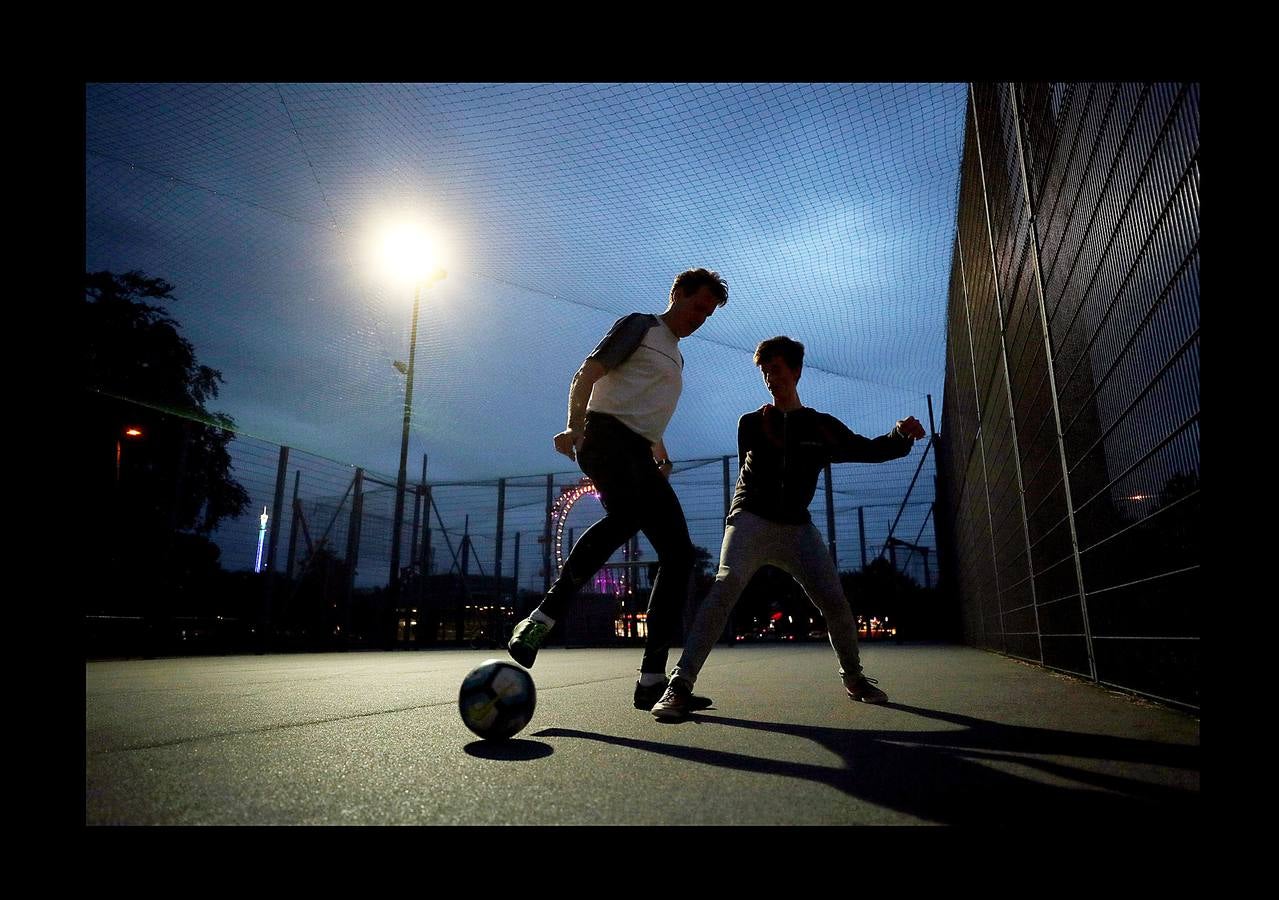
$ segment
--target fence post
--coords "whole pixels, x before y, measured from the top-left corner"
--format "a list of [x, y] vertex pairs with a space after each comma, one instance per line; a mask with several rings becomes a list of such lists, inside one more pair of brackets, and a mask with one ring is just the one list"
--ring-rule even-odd
[[827, 463], [824, 470], [825, 482], [826, 513], [829, 551], [833, 562], [838, 570], [838, 560], [836, 539], [834, 505], [831, 463]]
[[492, 633], [496, 648], [504, 636], [504, 605], [503, 601], [504, 595], [502, 576], [506, 479], [501, 477], [498, 482], [498, 500], [494, 568], [494, 576], [495, 582], [492, 619]]
[[[986, 234], [991, 266], [991, 281], [995, 294], [995, 311], [997, 315], [1000, 360], [1006, 401], [1008, 406], [1008, 416], [1013, 459], [1030, 591], [1032, 604], [1038, 623], [1038, 605], [1036, 589], [1034, 560], [1031, 551], [1028, 518], [1025, 506], [1025, 490], [1021, 464], [1021, 452], [1017, 425], [1015, 401], [1012, 389], [1007, 342], [1007, 324], [1004, 317], [1002, 288], [1000, 284], [990, 200], [985, 171], [980, 122], [977, 109], [975, 91], [970, 85], [970, 96], [985, 218]], [[1006, 653], [1007, 647], [1007, 628], [1004, 618], [1002, 592], [999, 592], [1000, 628], [1001, 645]], [[1036, 624], [1036, 636], [1039, 646], [1039, 664], [1043, 664], [1042, 636]]]
[[297, 537], [300, 523], [300, 518], [297, 513], [299, 498], [300, 470], [295, 470], [295, 479], [291, 509], [292, 511], [289, 544], [287, 558], [286, 574], [289, 579], [293, 579], [295, 566]]
[[423, 492], [423, 488], [420, 483], [414, 486], [414, 501], [410, 543], [409, 568], [413, 569], [417, 567], [417, 553], [421, 524], [421, 504]]
[[284, 494], [290, 448], [282, 445], [280, 449], [272, 511], [273, 517], [270, 530], [266, 570], [273, 573], [276, 569], [277, 551], [279, 540], [282, 512], [284, 504]]
[[[930, 514], [933, 520], [935, 541], [940, 547], [940, 540], [938, 536], [940, 528], [936, 514], [936, 500], [939, 489], [939, 481], [938, 474], [941, 470], [939, 439], [936, 429], [932, 394], [926, 394], [929, 417], [929, 437], [934, 449], [934, 475], [933, 479], [934, 495], [934, 501], [930, 508]], [[924, 552], [925, 588], [931, 588], [931, 580], [928, 562], [928, 553]]]
[[722, 457], [723, 473], [723, 506], [725, 523], [724, 527], [726, 528], [726, 521], [730, 513], [732, 496], [730, 484], [730, 468], [729, 464], [730, 456], [726, 455]]
[[461, 560], [460, 569], [464, 581], [469, 575], [470, 546], [469, 527], [469, 513], [464, 515], [464, 531], [461, 543]]
[[497, 583], [496, 593], [500, 601], [502, 594], [502, 587], [501, 582], [502, 576], [505, 504], [506, 494], [506, 479], [501, 477], [498, 481], [498, 498], [496, 532], [494, 573]]
[[513, 586], [512, 609], [515, 616], [522, 617], [523, 610], [519, 606], [519, 596], [520, 590], [519, 575], [521, 532], [517, 531], [514, 536], [513, 559]]
[[348, 571], [343, 616], [343, 624], [347, 635], [350, 636], [354, 583], [358, 559], [362, 513], [362, 488], [364, 472], [362, 468], [357, 468], [353, 479], [352, 504], [348, 534], [346, 559]]
[[[930, 590], [932, 586], [931, 573], [929, 563], [930, 548], [922, 547], [921, 552], [923, 560], [925, 579], [925, 588]], [[935, 501], [929, 509], [933, 516], [934, 526], [936, 529]]]
[[427, 454], [423, 454], [422, 476], [421, 481], [423, 489], [423, 528], [420, 567], [424, 577], [429, 574], [430, 566], [431, 535], [430, 516], [433, 501], [432, 488], [427, 481], [427, 474], [428, 458]]
[[[1070, 481], [1069, 466], [1065, 451], [1052, 341], [1047, 319], [1044, 284], [1041, 267], [1041, 250], [1034, 207], [1030, 193], [1022, 131], [1019, 99], [1013, 82], [1009, 82], [1009, 88], [1023, 194], [1029, 215], [1029, 235], [1031, 242], [1037, 300], [1053, 414], [1056, 442], [1058, 450], [1069, 531], [1090, 674], [1094, 681], [1098, 678], [1086, 598]], [[1039, 631], [1038, 608], [1036, 603], [1036, 631]], [[1043, 659], [1041, 634], [1041, 663]]]

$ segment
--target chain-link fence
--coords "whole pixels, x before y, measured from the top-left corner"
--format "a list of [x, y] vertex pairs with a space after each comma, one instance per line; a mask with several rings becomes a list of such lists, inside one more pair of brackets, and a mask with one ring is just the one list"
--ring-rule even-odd
[[951, 283], [939, 502], [968, 642], [1108, 684], [1197, 708], [1199, 693], [1199, 616], [1201, 549], [1199, 526], [1199, 193], [1198, 84], [1017, 84], [971, 85]]
[[[132, 553], [110, 552], [153, 538], [121, 529], [106, 542], [108, 570], [100, 602], [90, 605], [90, 650], [146, 651], [139, 639], [121, 643], [118, 635], [147, 630], [150, 643], [166, 650], [262, 647], [303, 649], [368, 646], [499, 645], [515, 621], [540, 600], [577, 537], [604, 513], [577, 470], [476, 481], [431, 481], [427, 458], [407, 478], [397, 575], [392, 569], [396, 475], [360, 468], [242, 434], [231, 439], [228, 475], [249, 498], [244, 511], [209, 528], [179, 529], [182, 540], [203, 550], [184, 552], [148, 590], [126, 591], [143, 563]], [[881, 557], [924, 590], [938, 582], [932, 499], [934, 461], [930, 446], [921, 445], [909, 457], [873, 466], [835, 465], [821, 481], [811, 508], [813, 521], [826, 537], [840, 571], [855, 572]], [[642, 533], [617, 552], [584, 593], [565, 640], [595, 644], [643, 638], [645, 608], [657, 555]], [[738, 467], [736, 455], [678, 461], [671, 476], [701, 558], [702, 588], [714, 574]], [[174, 450], [149, 459], [145, 433], [123, 451], [123, 474], [111, 503], [122, 502], [175, 464]], [[173, 416], [139, 408], [151, 421], [147, 434]], [[190, 493], [168, 476], [163, 496]], [[201, 569], [180, 561], [193, 554], [205, 560]], [[155, 548], [160, 555], [174, 552], [168, 545]], [[191, 421], [191, 432], [207, 426]]]

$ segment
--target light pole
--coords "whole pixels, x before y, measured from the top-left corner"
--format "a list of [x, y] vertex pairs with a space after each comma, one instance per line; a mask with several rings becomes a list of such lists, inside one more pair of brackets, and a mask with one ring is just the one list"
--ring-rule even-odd
[[379, 624], [387, 628], [384, 637], [388, 645], [394, 641], [394, 618], [400, 595], [400, 561], [408, 448], [421, 291], [447, 276], [437, 255], [437, 243], [430, 232], [413, 223], [404, 223], [383, 233], [380, 249], [384, 268], [402, 285], [412, 282], [414, 289], [408, 365], [395, 361], [393, 366], [406, 377], [400, 455], [394, 505], [392, 542], [388, 591], [390, 608], [386, 612], [386, 621]]
[[[410, 338], [410, 350], [408, 364], [405, 371], [406, 381], [402, 434], [393, 518], [393, 528], [390, 569], [390, 590], [393, 601], [398, 600], [400, 579], [400, 549], [402, 533], [408, 447], [411, 418], [413, 384], [421, 291], [423, 280], [415, 282]], [[429, 285], [447, 276], [444, 269], [436, 268], [424, 280]]]

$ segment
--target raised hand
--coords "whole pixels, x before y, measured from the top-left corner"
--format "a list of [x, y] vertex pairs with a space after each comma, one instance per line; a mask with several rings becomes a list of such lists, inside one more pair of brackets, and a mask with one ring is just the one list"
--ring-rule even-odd
[[926, 431], [920, 422], [914, 416], [909, 416], [904, 419], [897, 422], [896, 425], [898, 431], [905, 436], [914, 440], [922, 439], [926, 435]]

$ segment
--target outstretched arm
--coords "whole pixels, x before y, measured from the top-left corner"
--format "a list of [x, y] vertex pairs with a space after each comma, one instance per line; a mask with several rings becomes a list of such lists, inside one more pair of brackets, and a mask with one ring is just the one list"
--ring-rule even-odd
[[825, 416], [822, 425], [823, 436], [831, 452], [831, 462], [882, 462], [906, 456], [913, 446], [914, 440], [924, 436], [923, 426], [912, 416], [899, 421], [889, 433], [875, 438], [868, 438], [857, 434], [833, 416]]

